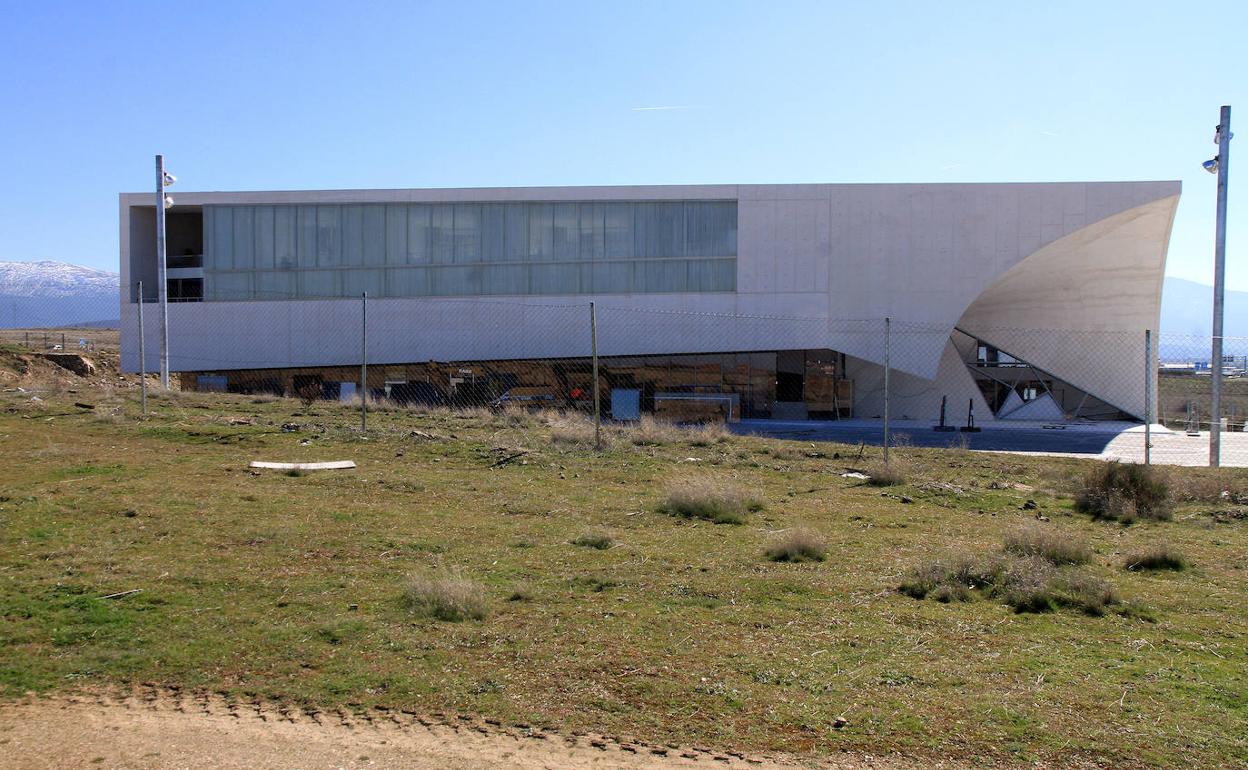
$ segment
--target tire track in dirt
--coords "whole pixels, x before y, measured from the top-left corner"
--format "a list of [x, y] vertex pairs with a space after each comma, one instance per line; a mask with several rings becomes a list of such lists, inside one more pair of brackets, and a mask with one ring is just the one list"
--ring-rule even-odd
[[693, 767], [744, 768], [814, 767], [837, 768], [918, 768], [918, 764], [859, 763], [856, 759], [818, 763], [670, 745], [658, 745], [595, 733], [562, 734], [543, 727], [444, 713], [426, 714], [384, 707], [319, 709], [203, 691], [144, 686], [128, 690], [24, 700], [0, 705], [0, 768], [132, 768], [136, 770], [163, 770], [175, 768], [302, 768], [423, 770], [496, 767], [529, 768], [670, 768]]

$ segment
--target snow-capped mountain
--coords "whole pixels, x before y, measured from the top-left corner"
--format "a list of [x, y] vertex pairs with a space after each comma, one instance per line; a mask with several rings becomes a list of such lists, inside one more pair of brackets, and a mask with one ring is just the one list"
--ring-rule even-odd
[[118, 274], [55, 261], [0, 261], [0, 327], [45, 327], [83, 325], [115, 325], [119, 307]]
[[0, 295], [19, 297], [61, 297], [103, 293], [117, 294], [119, 280], [118, 274], [55, 261], [34, 261], [30, 262], [0, 261]]

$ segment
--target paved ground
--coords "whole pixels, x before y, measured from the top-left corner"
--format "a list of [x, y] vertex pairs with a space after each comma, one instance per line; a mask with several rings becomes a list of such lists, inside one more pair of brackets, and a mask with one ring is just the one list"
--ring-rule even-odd
[[[1133, 423], [1104, 423], [1057, 426], [1043, 423], [989, 424], [977, 433], [935, 431], [930, 424], [913, 421], [896, 421], [891, 425], [895, 444], [925, 447], [965, 447], [972, 450], [1075, 456], [1142, 463], [1144, 455], [1144, 427]], [[806, 441], [830, 441], [877, 446], [882, 443], [882, 423], [878, 420], [855, 419], [838, 421], [798, 421], [742, 420], [729, 426], [736, 433]], [[1160, 464], [1199, 466], [1208, 465], [1208, 433], [1191, 436], [1153, 425], [1151, 461]], [[1226, 433], [1222, 435], [1222, 465], [1230, 467], [1248, 467], [1248, 433]]]
[[537, 728], [491, 724], [471, 719], [429, 719], [404, 712], [316, 713], [265, 703], [232, 702], [219, 696], [152, 689], [117, 698], [99, 696], [40, 700], [0, 706], [0, 769], [86, 768], [144, 770], [199, 768], [250, 770], [477, 770], [484, 768], [568, 770], [584, 768], [762, 768], [822, 768], [826, 770], [915, 770], [930, 768], [965, 770], [968, 764], [840, 754], [818, 760], [751, 756], [705, 749], [646, 745], [605, 736], [585, 735], [565, 736]]

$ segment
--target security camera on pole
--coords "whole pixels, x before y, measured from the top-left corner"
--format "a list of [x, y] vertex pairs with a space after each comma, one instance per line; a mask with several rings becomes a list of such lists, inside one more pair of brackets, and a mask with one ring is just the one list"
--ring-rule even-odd
[[1221, 411], [1221, 392], [1223, 369], [1223, 333], [1227, 192], [1229, 169], [1229, 144], [1233, 135], [1230, 130], [1231, 106], [1222, 106], [1214, 140], [1218, 147], [1218, 155], [1202, 164], [1206, 171], [1217, 175], [1214, 290], [1213, 305], [1211, 376], [1211, 415], [1209, 465], [1214, 468], [1220, 465]]
[[168, 321], [167, 290], [167, 280], [166, 276], [167, 264], [165, 224], [165, 211], [173, 206], [173, 199], [165, 194], [165, 188], [172, 185], [177, 178], [165, 171], [163, 155], [156, 155], [157, 198], [156, 205], [156, 245], [158, 298], [160, 306], [160, 377], [162, 390], [169, 390]]

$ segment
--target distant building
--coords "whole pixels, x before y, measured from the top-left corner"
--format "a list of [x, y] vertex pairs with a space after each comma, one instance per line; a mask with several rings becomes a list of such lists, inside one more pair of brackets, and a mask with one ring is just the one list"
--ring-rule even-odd
[[[978, 419], [1140, 418], [1144, 410], [1144, 329], [1157, 329], [1164, 262], [1181, 184], [1177, 182], [1029, 184], [817, 184], [180, 193], [167, 219], [171, 367], [192, 387], [342, 397], [356, 391], [360, 354], [360, 295], [368, 292], [370, 390], [407, 400], [510, 400], [559, 406], [584, 399], [590, 386], [578, 364], [589, 354], [588, 302], [596, 302], [606, 405], [615, 394], [619, 417], [658, 408], [673, 400], [725, 405], [736, 416], [796, 419], [880, 415], [886, 319], [890, 319], [893, 415], [935, 420], [944, 397], [958, 422], [972, 404]], [[138, 370], [135, 283], [156, 286], [154, 194], [120, 195], [123, 368]], [[147, 314], [147, 368], [158, 367], [158, 314]]]

